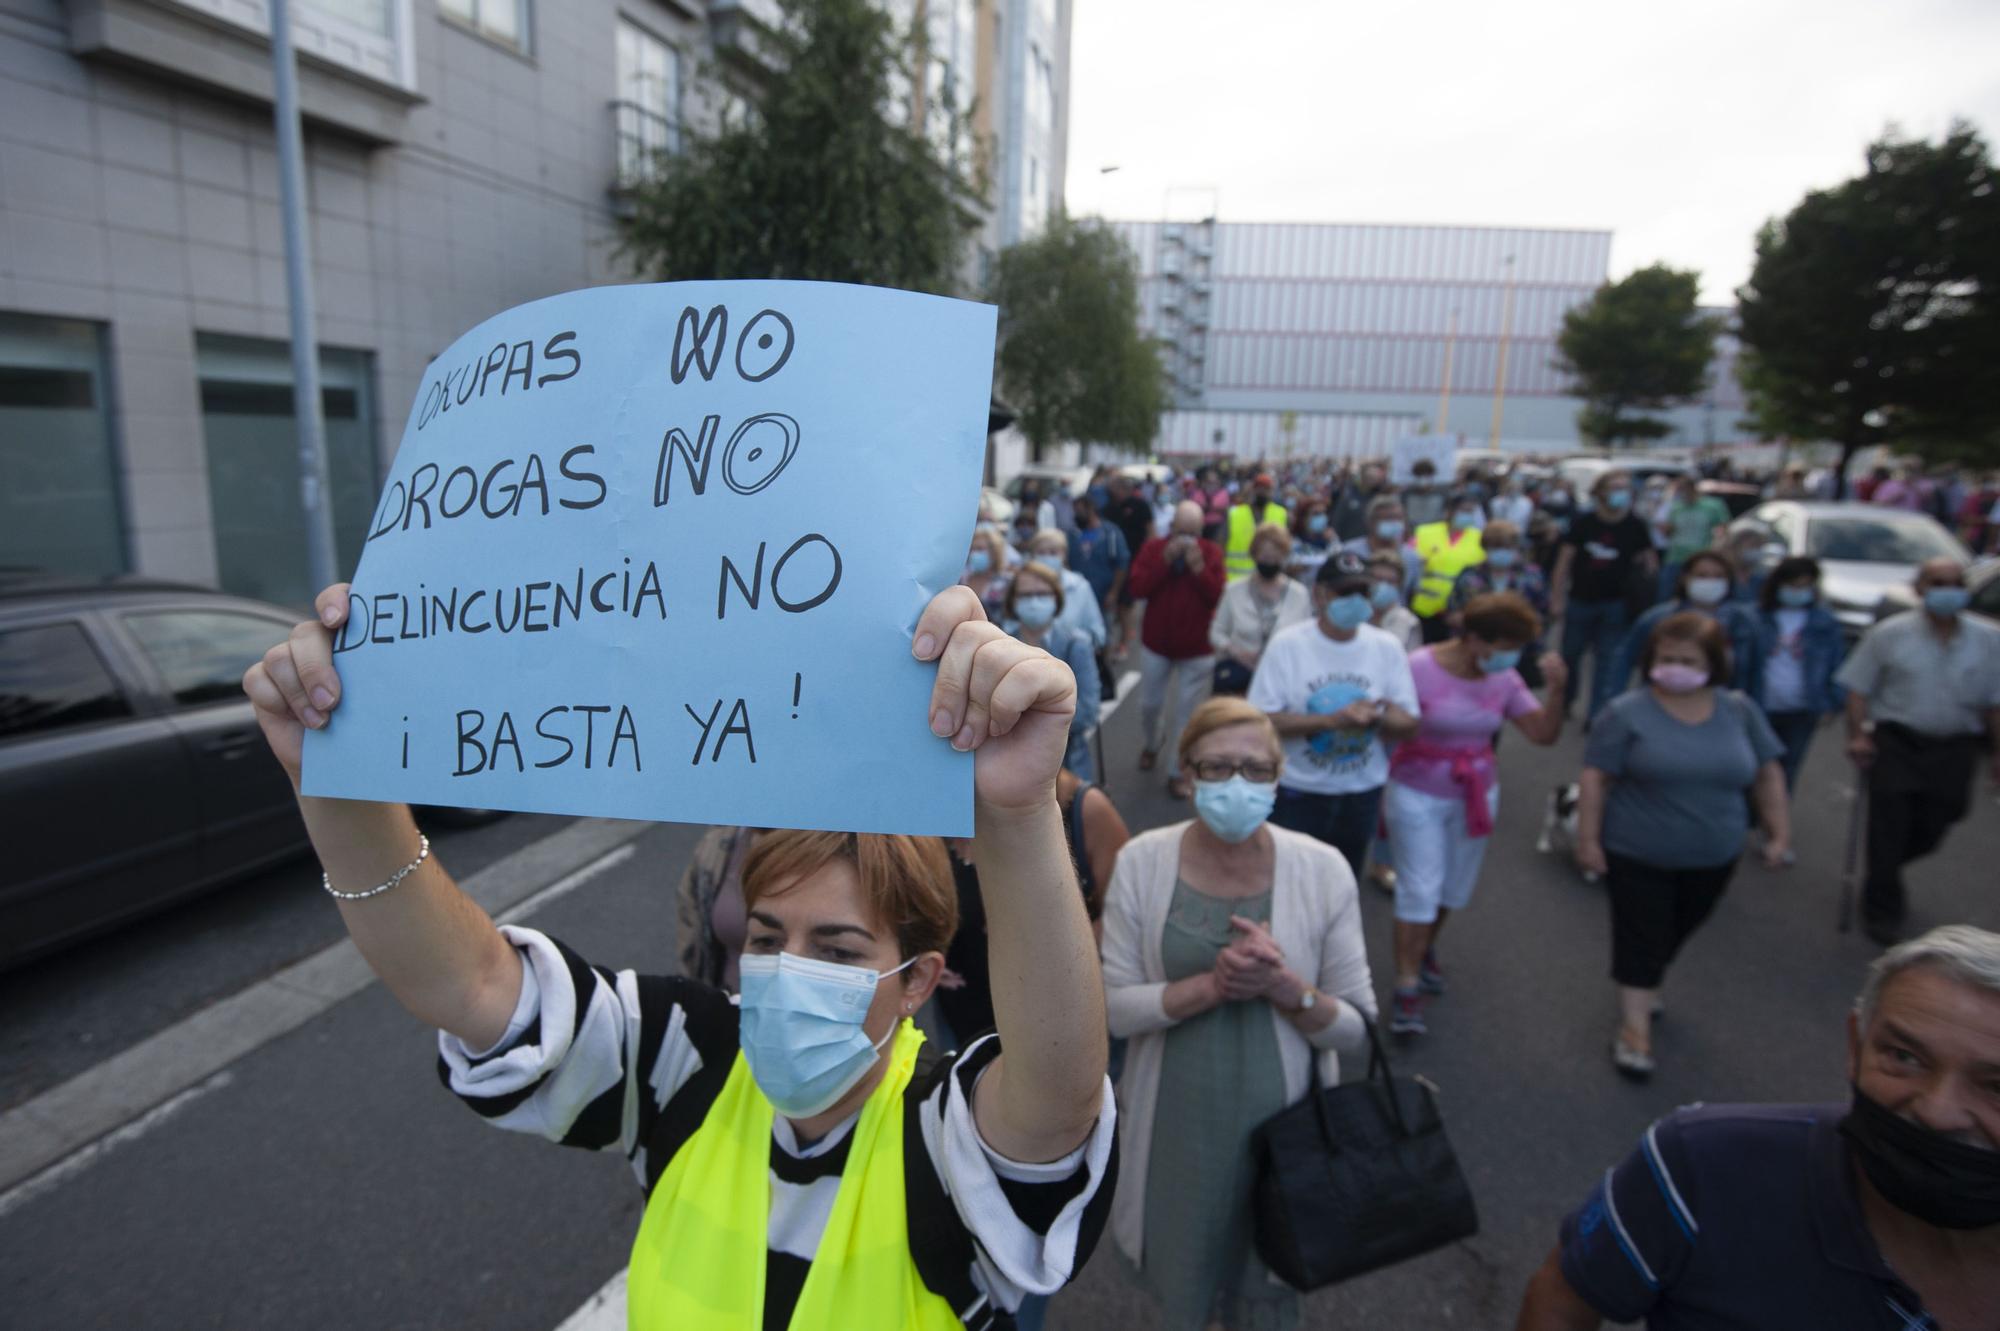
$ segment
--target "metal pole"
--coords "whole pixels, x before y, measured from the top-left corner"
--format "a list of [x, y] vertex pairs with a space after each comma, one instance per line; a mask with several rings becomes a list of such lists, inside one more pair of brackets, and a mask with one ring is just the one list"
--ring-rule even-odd
[[1510, 345], [1511, 323], [1514, 300], [1514, 256], [1510, 255], [1506, 258], [1507, 278], [1503, 302], [1502, 323], [1498, 350], [1494, 396], [1489, 436], [1489, 449], [1498, 450], [1500, 446], [1506, 375]]
[[1445, 352], [1439, 410], [1439, 422], [1436, 432], [1440, 436], [1450, 434], [1449, 416], [1452, 385], [1455, 342], [1458, 328], [1459, 310], [1453, 309], [1450, 315]]
[[269, 0], [274, 86], [274, 118], [279, 160], [301, 501], [305, 524], [310, 586], [314, 593], [338, 580], [316, 344], [309, 232], [307, 227], [302, 138], [288, 0]]

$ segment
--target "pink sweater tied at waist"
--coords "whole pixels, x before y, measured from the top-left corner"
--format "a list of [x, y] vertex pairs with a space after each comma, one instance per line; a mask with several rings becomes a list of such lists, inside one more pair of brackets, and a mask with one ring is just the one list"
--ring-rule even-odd
[[1390, 777], [1395, 780], [1399, 771], [1417, 763], [1449, 763], [1451, 778], [1464, 792], [1467, 834], [1473, 837], [1486, 837], [1494, 830], [1488, 796], [1495, 776], [1495, 755], [1490, 743], [1475, 749], [1445, 745], [1418, 736], [1398, 743], [1392, 758]]

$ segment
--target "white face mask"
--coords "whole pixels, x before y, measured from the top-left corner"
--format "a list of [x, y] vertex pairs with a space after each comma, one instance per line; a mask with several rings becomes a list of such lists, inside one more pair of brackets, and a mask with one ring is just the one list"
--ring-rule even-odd
[[1688, 579], [1686, 585], [1687, 597], [1697, 605], [1715, 605], [1721, 603], [1728, 594], [1730, 587], [1728, 579], [1719, 577], [1697, 577]]

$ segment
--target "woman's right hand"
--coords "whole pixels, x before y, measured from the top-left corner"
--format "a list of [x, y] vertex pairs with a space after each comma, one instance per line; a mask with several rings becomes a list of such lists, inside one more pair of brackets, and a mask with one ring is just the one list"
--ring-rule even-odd
[[286, 640], [273, 647], [245, 673], [242, 686], [254, 704], [257, 720], [271, 750], [297, 788], [300, 778], [303, 730], [323, 727], [340, 701], [341, 685], [332, 661], [334, 634], [347, 619], [349, 583], [337, 583], [321, 592], [314, 603], [320, 619], [298, 623]]
[[1583, 873], [1600, 877], [1607, 873], [1608, 867], [1604, 850], [1600, 842], [1593, 839], [1581, 839], [1576, 842], [1574, 849], [1574, 859], [1577, 866]]

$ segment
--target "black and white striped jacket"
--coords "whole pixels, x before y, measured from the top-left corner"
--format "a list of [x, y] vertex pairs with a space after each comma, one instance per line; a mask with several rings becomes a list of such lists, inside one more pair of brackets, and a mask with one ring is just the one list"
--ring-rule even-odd
[[[623, 1152], [649, 1195], [677, 1149], [693, 1134], [720, 1093], [738, 1051], [738, 1011], [726, 993], [693, 980], [605, 971], [535, 929], [502, 926], [524, 961], [523, 990], [507, 1032], [493, 1048], [476, 1052], [441, 1031], [439, 1075], [451, 1091], [496, 1126], [541, 1135], [562, 1145]], [[911, 1252], [922, 1281], [951, 1305], [969, 1328], [1005, 1328], [1028, 1293], [1052, 1293], [1070, 1279], [1092, 1252], [1106, 1221], [1116, 1169], [1115, 1112], [1108, 1080], [1101, 1114], [1090, 1139], [1063, 1160], [1040, 1165], [1009, 1161], [985, 1146], [972, 1119], [973, 1091], [981, 1072], [1000, 1052], [997, 1037], [987, 1035], [960, 1052], [922, 1059], [906, 1093], [905, 1171]], [[803, 1149], [781, 1115], [774, 1122], [765, 1327], [786, 1327], [837, 1193], [857, 1115]]]

